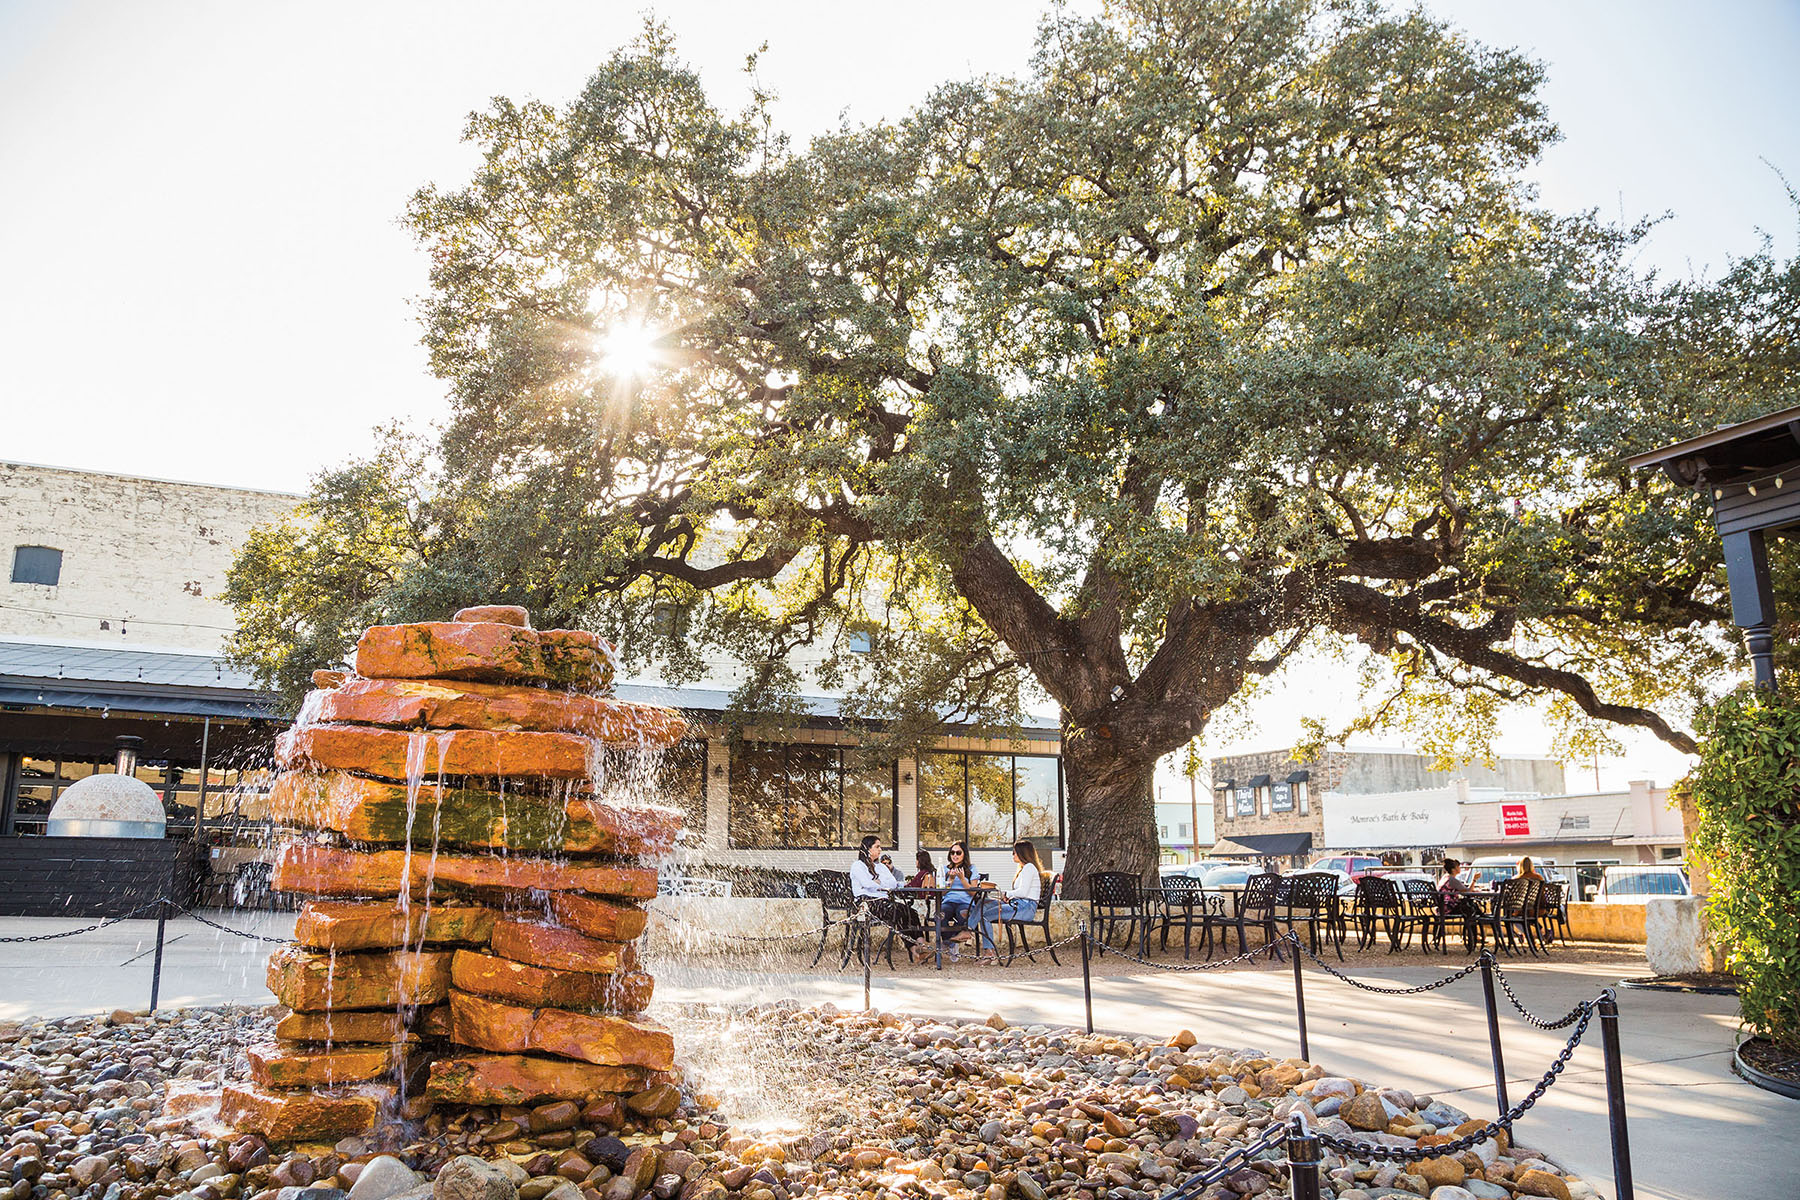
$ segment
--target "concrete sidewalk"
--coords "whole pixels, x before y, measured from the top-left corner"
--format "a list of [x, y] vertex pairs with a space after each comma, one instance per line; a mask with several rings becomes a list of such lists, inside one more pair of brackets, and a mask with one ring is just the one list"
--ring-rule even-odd
[[[1732, 998], [1625, 989], [1618, 992], [1636, 1195], [1657, 1200], [1794, 1200], [1800, 1190], [1800, 1103], [1746, 1085], [1728, 1069], [1737, 1021]], [[1305, 983], [1312, 1058], [1331, 1071], [1440, 1096], [1477, 1116], [1494, 1110], [1493, 1086], [1479, 978], [1418, 995], [1390, 997], [1355, 989], [1308, 966]], [[1153, 970], [1094, 978], [1094, 1014], [1098, 1028], [1168, 1035], [1188, 1027], [1205, 1043], [1297, 1054], [1292, 975], [1269, 970], [1179, 974]], [[135, 921], [63, 941], [0, 945], [0, 1019], [146, 1006], [155, 922]], [[1084, 1017], [1079, 966], [1064, 978], [1009, 980], [1006, 970], [941, 975], [924, 970], [875, 976], [874, 1006], [891, 1011], [980, 1018], [997, 1011], [1012, 1021], [1080, 1025]], [[1598, 1021], [1556, 1084], [1519, 1123], [1519, 1141], [1546, 1151], [1614, 1197]], [[162, 996], [164, 1006], [270, 1002], [262, 980], [268, 945], [240, 939], [183, 918], [168, 923]], [[761, 972], [668, 960], [650, 963], [663, 1001], [765, 1002], [777, 996], [860, 1008], [863, 982], [855, 971]], [[1618, 969], [1524, 961], [1502, 965], [1526, 1007], [1553, 1020], [1618, 980]], [[1501, 1024], [1512, 1102], [1519, 1102], [1554, 1058], [1567, 1033], [1540, 1031], [1509, 1014]], [[1458, 960], [1441, 967], [1361, 969], [1351, 975], [1384, 986], [1410, 986], [1443, 976]], [[209, 913], [242, 930], [281, 937], [291, 930], [292, 916]], [[81, 927], [92, 922], [0, 919], [0, 937]]]

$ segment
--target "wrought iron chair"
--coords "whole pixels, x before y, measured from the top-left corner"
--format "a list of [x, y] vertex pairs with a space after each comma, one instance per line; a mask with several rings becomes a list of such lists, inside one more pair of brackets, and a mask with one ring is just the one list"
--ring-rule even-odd
[[1246, 927], [1254, 927], [1263, 930], [1267, 949], [1272, 957], [1282, 961], [1276, 926], [1279, 920], [1276, 910], [1291, 897], [1291, 885], [1284, 896], [1282, 876], [1265, 873], [1249, 877], [1239, 897], [1236, 910], [1230, 917], [1221, 917], [1220, 926], [1236, 928], [1240, 955], [1246, 951]]
[[1539, 913], [1538, 936], [1540, 941], [1546, 948], [1554, 941], [1566, 941], [1571, 935], [1568, 923], [1568, 887], [1562, 882], [1546, 881], [1543, 886], [1543, 894]]
[[1482, 924], [1493, 934], [1496, 945], [1503, 945], [1509, 954], [1516, 947], [1518, 939], [1522, 937], [1529, 952], [1535, 956], [1542, 953], [1536, 935], [1539, 913], [1544, 897], [1544, 882], [1535, 878], [1512, 878], [1501, 882], [1495, 893], [1492, 910]]
[[1056, 879], [1040, 871], [1040, 896], [1035, 917], [1029, 920], [1003, 919], [1001, 923], [1005, 930], [1007, 943], [1007, 953], [1003, 965], [1010, 965], [1016, 955], [1014, 929], [1018, 928], [1018, 942], [1033, 963], [1036, 959], [1029, 942], [1028, 930], [1033, 927], [1042, 928], [1045, 944], [1053, 963], [1061, 965], [1055, 953], [1049, 925], [1050, 909], [1056, 883]]
[[1159, 912], [1153, 919], [1153, 925], [1160, 928], [1160, 948], [1167, 952], [1169, 934], [1172, 926], [1178, 924], [1182, 927], [1184, 959], [1190, 957], [1196, 905], [1201, 906], [1202, 927], [1204, 931], [1204, 892], [1200, 880], [1191, 876], [1173, 875], [1161, 880], [1162, 905]]
[[1429, 880], [1409, 879], [1399, 883], [1408, 923], [1419, 929], [1422, 946], [1428, 950], [1434, 946], [1441, 952], [1446, 952], [1445, 915], [1441, 893]]
[[1336, 915], [1338, 911], [1337, 892], [1339, 881], [1334, 873], [1312, 872], [1286, 878], [1288, 885], [1285, 922], [1290, 930], [1302, 923], [1306, 925], [1310, 950], [1316, 955], [1320, 944], [1320, 930], [1324, 931], [1325, 938], [1332, 943], [1342, 962], [1342, 938], [1338, 932]]
[[1356, 882], [1356, 899], [1358, 937], [1357, 950], [1365, 950], [1375, 942], [1377, 925], [1381, 926], [1387, 935], [1392, 953], [1399, 948], [1400, 921], [1403, 905], [1400, 891], [1394, 880], [1372, 875], [1363, 875]]
[[1127, 872], [1103, 871], [1090, 873], [1087, 877], [1090, 927], [1101, 941], [1110, 944], [1111, 936], [1122, 922], [1126, 927], [1127, 945], [1137, 940], [1140, 932], [1147, 935], [1142, 885], [1138, 876]]
[[848, 962], [853, 951], [851, 927], [848, 920], [856, 908], [849, 873], [843, 871], [821, 870], [813, 873], [806, 885], [808, 893], [820, 899], [822, 926], [819, 945], [812, 966], [817, 966], [824, 953], [834, 920], [840, 924], [843, 954], [840, 968]]

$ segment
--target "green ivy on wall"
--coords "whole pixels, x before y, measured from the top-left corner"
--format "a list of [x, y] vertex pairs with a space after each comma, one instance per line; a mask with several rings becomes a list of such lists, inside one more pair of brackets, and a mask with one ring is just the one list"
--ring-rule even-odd
[[1694, 848], [1707, 858], [1711, 867], [1710, 923], [1732, 969], [1741, 976], [1740, 1006], [1749, 1027], [1787, 1049], [1800, 1050], [1800, 703], [1791, 697], [1745, 689], [1731, 694], [1703, 714], [1699, 725], [1701, 757], [1691, 782], [1699, 822], [1692, 839]]

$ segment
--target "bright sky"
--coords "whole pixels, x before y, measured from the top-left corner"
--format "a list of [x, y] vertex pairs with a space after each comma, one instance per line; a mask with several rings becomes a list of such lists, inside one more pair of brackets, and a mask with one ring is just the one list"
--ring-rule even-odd
[[[397, 220], [410, 193], [426, 181], [459, 182], [473, 161], [458, 139], [463, 116], [497, 94], [564, 102], [640, 22], [633, 5], [593, 0], [310, 0], [306, 3], [170, 0], [0, 0], [0, 458], [297, 491], [314, 471], [362, 448], [373, 425], [393, 418], [429, 422], [441, 409], [441, 388], [427, 375], [409, 300], [424, 288], [424, 260]], [[1761, 228], [1792, 254], [1797, 222], [1777, 170], [1800, 179], [1799, 7], [1787, 0], [1585, 0], [1437, 0], [1431, 7], [1485, 42], [1523, 47], [1550, 64], [1547, 102], [1566, 136], [1535, 173], [1549, 205], [1627, 218], [1674, 212], [1647, 247], [1646, 262], [1668, 272], [1703, 274], [1756, 247]], [[741, 99], [744, 55], [768, 41], [761, 77], [781, 94], [780, 118], [800, 140], [837, 122], [899, 114], [936, 82], [973, 73], [1018, 71], [1028, 55], [1039, 0], [916, 0], [902, 7], [823, 0], [666, 0], [655, 6], [723, 104]], [[1258, 743], [1292, 737], [1272, 711]]]

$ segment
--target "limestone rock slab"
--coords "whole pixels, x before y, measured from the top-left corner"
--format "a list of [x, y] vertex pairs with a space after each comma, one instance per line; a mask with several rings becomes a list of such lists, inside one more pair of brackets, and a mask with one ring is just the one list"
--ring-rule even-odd
[[410, 810], [405, 785], [368, 778], [346, 771], [289, 772], [275, 778], [270, 794], [271, 817], [282, 823], [338, 832], [357, 842], [409, 842], [427, 848], [435, 837], [439, 845], [488, 847], [542, 854], [607, 854], [632, 857], [661, 855], [672, 847], [683, 823], [679, 812], [654, 805], [615, 805], [577, 794], [561, 797], [520, 790], [499, 791], [448, 783], [440, 790], [434, 779], [421, 786]]
[[642, 1068], [608, 1066], [522, 1055], [483, 1055], [440, 1060], [432, 1064], [426, 1093], [441, 1103], [499, 1105], [526, 1105], [561, 1099], [588, 1101], [598, 1093], [627, 1094], [639, 1091], [648, 1075]]
[[220, 1116], [225, 1122], [242, 1131], [258, 1133], [273, 1141], [329, 1140], [366, 1132], [374, 1127], [384, 1104], [392, 1099], [394, 1090], [370, 1086], [338, 1093], [308, 1092], [275, 1092], [252, 1084], [228, 1085], [221, 1096]]
[[452, 943], [486, 945], [499, 914], [491, 908], [443, 903], [412, 906], [405, 910], [389, 902], [311, 901], [303, 906], [297, 918], [294, 939], [299, 944], [318, 949], [346, 951]]
[[502, 957], [539, 967], [596, 974], [612, 974], [636, 966], [636, 950], [631, 944], [595, 939], [557, 926], [516, 919], [502, 919], [496, 923], [491, 942], [494, 952]]
[[350, 1009], [381, 1009], [438, 1004], [448, 995], [451, 953], [446, 951], [340, 953], [332, 955], [283, 946], [270, 956], [267, 971], [267, 985], [281, 1003], [298, 1012]]
[[436, 857], [399, 850], [364, 852], [313, 844], [296, 844], [285, 847], [276, 862], [272, 880], [275, 890], [318, 896], [349, 897], [389, 897], [398, 895], [404, 877], [411, 896], [424, 896], [429, 879], [434, 887], [484, 889], [513, 893], [571, 891], [641, 900], [655, 896], [657, 883], [655, 868], [584, 862], [564, 862], [528, 857], [503, 858], [439, 853]]
[[535, 1005], [577, 1010], [605, 1010], [623, 1013], [640, 1012], [649, 1005], [655, 983], [648, 973], [628, 970], [610, 974], [547, 969], [489, 954], [457, 950], [452, 959], [452, 988], [460, 991], [525, 1005]]
[[357, 725], [315, 725], [290, 728], [276, 738], [277, 763], [287, 769], [346, 770], [393, 781], [405, 781], [417, 774], [432, 783], [443, 776], [512, 777], [571, 780], [588, 778], [591, 741], [583, 736], [565, 733], [460, 729], [415, 733]]
[[609, 1014], [586, 1014], [555, 1008], [519, 1007], [455, 991], [450, 998], [453, 1040], [464, 1045], [506, 1053], [538, 1052], [600, 1065], [643, 1067], [652, 1070], [668, 1070], [673, 1064], [674, 1047], [671, 1033], [656, 1025]]

